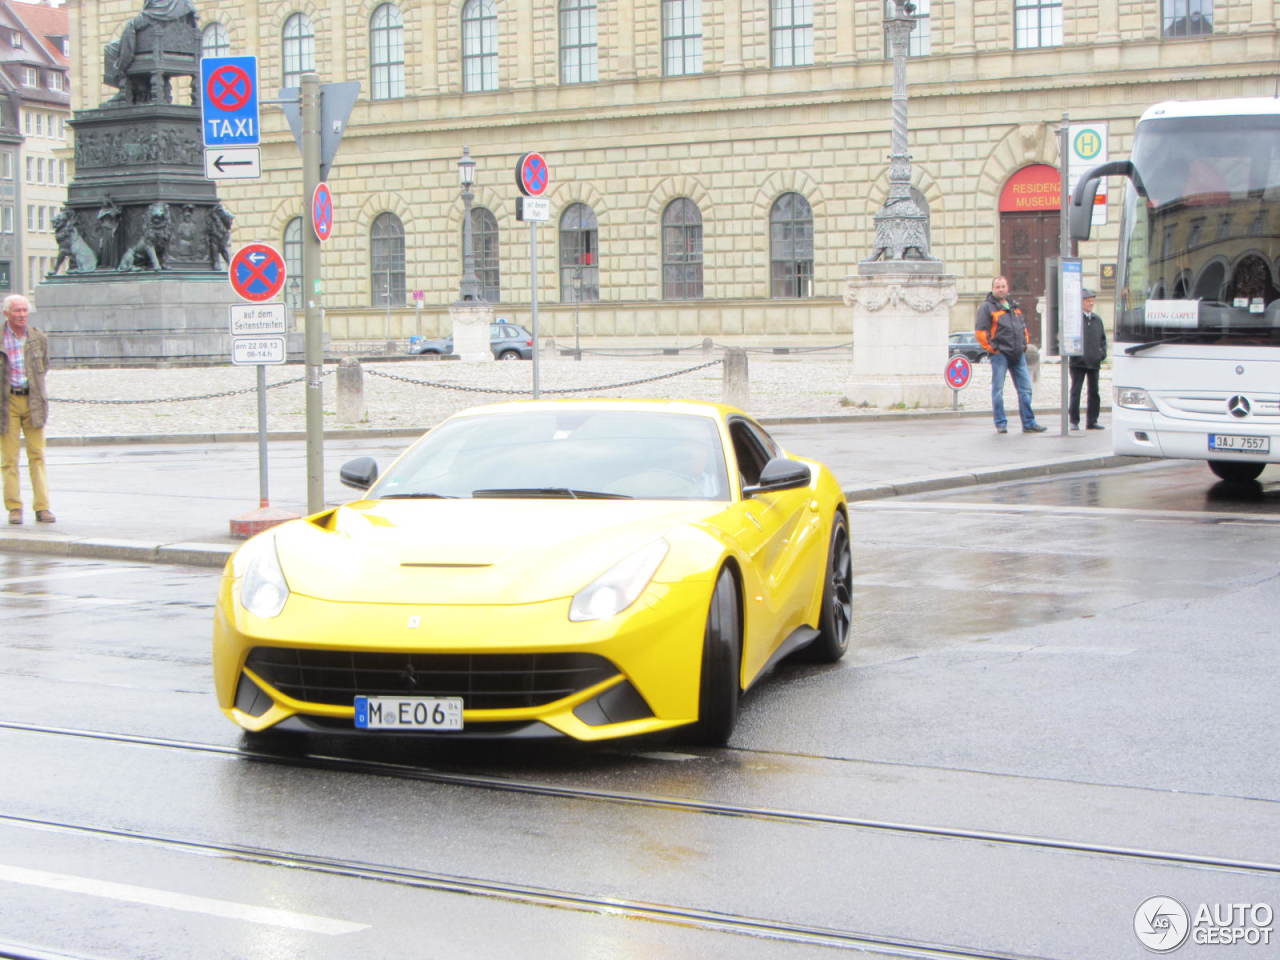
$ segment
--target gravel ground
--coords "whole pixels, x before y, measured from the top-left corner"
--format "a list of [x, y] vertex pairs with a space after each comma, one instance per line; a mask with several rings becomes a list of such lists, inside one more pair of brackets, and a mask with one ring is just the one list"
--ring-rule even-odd
[[[54, 369], [47, 378], [52, 407], [47, 432], [50, 437], [135, 436], [257, 431], [256, 369], [229, 365], [220, 367], [166, 368]], [[428, 428], [458, 409], [532, 394], [532, 364], [527, 362], [472, 363], [425, 360], [362, 363], [368, 421], [354, 425], [337, 422], [335, 365], [326, 364], [323, 391], [325, 428]], [[659, 397], [721, 400], [722, 365], [701, 366], [720, 355], [690, 351], [677, 356], [607, 356], [588, 354], [581, 361], [559, 356], [540, 362], [540, 386], [544, 397], [563, 396], [566, 389], [588, 396]], [[849, 354], [843, 350], [778, 355], [763, 350], [749, 353], [750, 413], [760, 418], [869, 415], [891, 412], [850, 403], [844, 392], [851, 372]], [[305, 431], [304, 368], [299, 365], [267, 366], [267, 390], [269, 431]], [[989, 412], [989, 364], [978, 363], [969, 386], [960, 393], [960, 409], [976, 413]], [[1035, 392], [1037, 410], [1058, 408], [1059, 366], [1045, 364]], [[1009, 382], [1005, 392], [1006, 408], [1016, 422], [1016, 397]], [[1103, 369], [1103, 404], [1109, 403], [1109, 371]], [[232, 390], [234, 395], [209, 397]]]

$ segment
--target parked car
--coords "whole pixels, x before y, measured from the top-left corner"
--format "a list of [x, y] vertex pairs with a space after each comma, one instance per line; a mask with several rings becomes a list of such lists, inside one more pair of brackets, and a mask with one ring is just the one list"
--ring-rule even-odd
[[962, 331], [949, 334], [949, 357], [964, 356], [971, 362], [980, 362], [988, 356], [988, 352], [978, 341], [973, 331]]
[[496, 404], [459, 412], [423, 436], [383, 472], [369, 456], [347, 462], [339, 474], [361, 499], [274, 527], [241, 546], [224, 570], [214, 622], [213, 660], [219, 707], [234, 723], [251, 732], [510, 738], [559, 737], [590, 741], [683, 729], [697, 742], [722, 744], [733, 731], [741, 695], [792, 652], [816, 662], [836, 662], [846, 651], [852, 624], [852, 554], [845, 499], [833, 473], [815, 460], [791, 458], [760, 425], [735, 408], [703, 402], [662, 400], [553, 400]]
[[[524, 326], [504, 321], [490, 323], [490, 345], [495, 358], [501, 360], [532, 360], [533, 348], [533, 336]], [[419, 355], [451, 355], [453, 351], [453, 337], [416, 341], [411, 340], [407, 353]]]

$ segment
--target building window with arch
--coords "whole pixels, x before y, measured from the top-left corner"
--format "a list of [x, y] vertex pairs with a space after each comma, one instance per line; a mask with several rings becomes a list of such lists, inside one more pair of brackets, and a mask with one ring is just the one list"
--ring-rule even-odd
[[[475, 271], [482, 299], [489, 303], [500, 303], [500, 265], [498, 224], [495, 216], [488, 209], [481, 207], [473, 207], [471, 213], [473, 251]], [[460, 246], [465, 256], [465, 247]]]
[[288, 280], [284, 290], [286, 303], [295, 310], [302, 306], [303, 247], [302, 228], [302, 217], [295, 217], [287, 223], [283, 237], [283, 252]]
[[467, 0], [462, 10], [462, 34], [463, 86], [464, 92], [478, 92], [497, 90], [497, 39], [498, 23], [495, 0]]
[[1063, 41], [1063, 13], [1061, 0], [1015, 0], [1015, 48], [1022, 49], [1061, 46]]
[[700, 299], [703, 295], [703, 234], [701, 213], [697, 205], [689, 198], [676, 198], [663, 211], [662, 227], [663, 299]]
[[1162, 23], [1162, 34], [1167, 37], [1175, 37], [1204, 35], [1213, 33], [1213, 0], [1163, 0]]
[[562, 302], [594, 302], [599, 300], [598, 225], [596, 216], [590, 207], [582, 203], [572, 203], [565, 211], [560, 220], [559, 244], [560, 256], [560, 286]]
[[283, 87], [299, 86], [303, 74], [315, 71], [315, 43], [314, 32], [310, 19], [304, 14], [299, 12], [292, 15], [286, 20], [282, 36], [283, 72]]
[[798, 193], [785, 193], [776, 200], [770, 212], [771, 296], [775, 298], [797, 298], [813, 296], [814, 240], [812, 208], [807, 200]]
[[565, 84], [594, 81], [598, 79], [598, 24], [596, 0], [560, 0], [560, 42], [561, 82]]
[[662, 0], [663, 59], [664, 75], [671, 76], [698, 74], [703, 71], [703, 43], [701, 13], [701, 0]]
[[405, 302], [405, 248], [403, 224], [394, 213], [383, 212], [374, 219], [371, 229], [371, 287], [374, 306], [402, 306]]
[[399, 98], [405, 96], [404, 69], [404, 38], [403, 20], [399, 7], [393, 3], [384, 3], [375, 10], [370, 20], [370, 42], [372, 99], [377, 100]]
[[813, 0], [771, 0], [771, 62], [773, 67], [788, 67], [814, 64]]
[[[908, 57], [928, 56], [931, 52], [931, 39], [930, 0], [915, 0], [915, 10], [913, 14], [916, 24], [909, 35], [907, 53]], [[896, 5], [894, 0], [885, 0], [885, 8], [886, 16], [896, 16]], [[887, 34], [885, 40], [886, 58], [892, 57], [892, 52]]]
[[229, 35], [226, 26], [219, 22], [213, 22], [206, 25], [201, 34], [201, 57], [221, 57], [229, 55], [230, 49]]

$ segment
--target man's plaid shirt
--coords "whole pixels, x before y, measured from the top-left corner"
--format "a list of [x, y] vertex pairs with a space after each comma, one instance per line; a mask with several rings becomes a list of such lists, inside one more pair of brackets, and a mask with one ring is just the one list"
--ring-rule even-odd
[[20, 389], [28, 386], [25, 364], [25, 347], [26, 337], [18, 338], [7, 322], [3, 324], [3, 347], [9, 359], [9, 386]]

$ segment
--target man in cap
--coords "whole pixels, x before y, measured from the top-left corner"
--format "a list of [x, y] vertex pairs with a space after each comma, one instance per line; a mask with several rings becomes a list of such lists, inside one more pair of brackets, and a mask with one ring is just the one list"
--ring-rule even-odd
[[1100, 430], [1105, 428], [1099, 423], [1100, 401], [1098, 383], [1100, 366], [1107, 356], [1107, 342], [1103, 320], [1094, 310], [1096, 295], [1092, 289], [1082, 289], [1083, 335], [1082, 354], [1071, 357], [1069, 362], [1070, 382], [1069, 419], [1072, 430], [1080, 430], [1080, 399], [1082, 386], [1087, 382], [1086, 428]]

